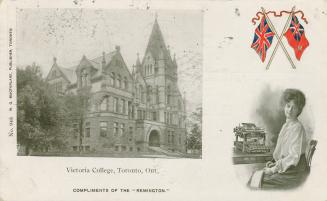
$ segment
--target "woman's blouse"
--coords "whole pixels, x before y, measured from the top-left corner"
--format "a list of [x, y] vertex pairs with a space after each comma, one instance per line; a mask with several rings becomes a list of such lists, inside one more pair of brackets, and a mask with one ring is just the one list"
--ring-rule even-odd
[[277, 164], [273, 168], [273, 172], [277, 172], [281, 173], [286, 171], [291, 165], [296, 166], [298, 163], [302, 154], [305, 153], [307, 141], [306, 136], [305, 130], [302, 124], [297, 120], [287, 120], [283, 126], [279, 134], [276, 147], [274, 151], [273, 156]]

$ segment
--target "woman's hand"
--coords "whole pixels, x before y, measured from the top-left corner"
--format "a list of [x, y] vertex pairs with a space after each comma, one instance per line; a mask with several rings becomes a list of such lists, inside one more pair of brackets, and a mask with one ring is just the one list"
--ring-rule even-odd
[[274, 162], [270, 161], [269, 160], [266, 164], [266, 168], [270, 168], [274, 166], [276, 164]]
[[274, 174], [274, 172], [272, 168], [268, 168], [266, 167], [264, 169], [263, 168], [264, 174], [269, 175], [270, 175]]

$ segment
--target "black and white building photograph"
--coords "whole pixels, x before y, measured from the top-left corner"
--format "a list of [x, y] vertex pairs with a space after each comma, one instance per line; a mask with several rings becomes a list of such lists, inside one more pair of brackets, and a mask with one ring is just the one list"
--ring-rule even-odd
[[23, 156], [31, 155], [38, 156], [74, 156], [128, 157], [201, 158], [202, 151], [202, 11], [149, 11], [85, 9], [70, 9], [17, 9], [17, 143], [18, 155]]

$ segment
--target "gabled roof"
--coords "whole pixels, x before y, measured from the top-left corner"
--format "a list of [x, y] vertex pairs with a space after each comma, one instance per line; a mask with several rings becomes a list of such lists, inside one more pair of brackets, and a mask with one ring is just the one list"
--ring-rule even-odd
[[[114, 55], [116, 54], [116, 51], [113, 51], [104, 55], [105, 57], [106, 64], [107, 63], [109, 63]], [[102, 62], [103, 56], [98, 56], [100, 57], [97, 57], [91, 60], [92, 61], [96, 63], [101, 64]]]
[[66, 77], [70, 83], [75, 83], [77, 79], [76, 76], [75, 71], [76, 67], [71, 68], [67, 68], [59, 67], [61, 71]]
[[[61, 72], [68, 81], [72, 84], [76, 83], [77, 79], [76, 70], [80, 63], [74, 66], [66, 68], [60, 66], [55, 63], [54, 64]], [[89, 63], [92, 67], [96, 69], [96, 72], [94, 76], [100, 75], [102, 71], [102, 64], [103, 56], [100, 56], [93, 59], [88, 59], [85, 57], [83, 57], [81, 61]], [[104, 57], [107, 65], [112, 59], [114, 55], [115, 56], [117, 52], [116, 51], [112, 51], [112, 52], [105, 54], [104, 53]]]
[[56, 59], [54, 56], [54, 62], [49, 72], [48, 73], [47, 77], [46, 78], [47, 81], [49, 78], [49, 77], [53, 71], [53, 69], [57, 69], [60, 73], [61, 75], [65, 80], [70, 81], [66, 74], [65, 75], [64, 69], [57, 64]]

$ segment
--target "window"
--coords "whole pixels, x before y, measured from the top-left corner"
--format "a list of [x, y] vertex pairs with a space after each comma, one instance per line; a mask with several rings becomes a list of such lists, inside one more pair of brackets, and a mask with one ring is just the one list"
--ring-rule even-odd
[[100, 136], [103, 137], [107, 136], [108, 126], [108, 122], [100, 122]]
[[90, 146], [85, 146], [85, 151], [90, 151]]
[[164, 112], [164, 122], [166, 123], [167, 122], [166, 117], [167, 119], [167, 112]]
[[171, 90], [169, 85], [167, 88], [167, 104], [171, 104]]
[[181, 144], [181, 135], [179, 135], [179, 144]]
[[133, 147], [129, 147], [129, 151], [132, 152], [133, 151]]
[[109, 97], [108, 96], [104, 97], [104, 98], [101, 103], [100, 108], [101, 111], [108, 111], [109, 101]]
[[122, 80], [120, 75], [118, 75], [117, 78], [117, 87], [120, 88], [122, 87]]
[[142, 119], [142, 114], [141, 110], [137, 110], [137, 119]]
[[159, 88], [160, 87], [156, 86], [156, 93], [155, 91], [156, 95], [156, 104], [159, 104]]
[[119, 146], [116, 145], [115, 147], [115, 151], [119, 151]]
[[85, 137], [90, 137], [90, 122], [86, 122], [85, 125]]
[[73, 146], [73, 151], [77, 151], [77, 146]]
[[131, 142], [133, 139], [133, 127], [129, 127], [129, 141]]
[[170, 113], [168, 111], [167, 116], [167, 124], [169, 124], [170, 120]]
[[171, 142], [170, 137], [171, 139], [170, 131], [168, 131], [168, 143], [170, 143]]
[[123, 78], [121, 82], [121, 87], [122, 89], [126, 89], [125, 86], [126, 88], [125, 81]]
[[151, 103], [152, 100], [152, 96], [151, 98], [152, 94], [152, 88], [153, 87], [149, 86], [147, 88], [147, 102]]
[[145, 93], [144, 89], [142, 85], [140, 85], [141, 101], [143, 104], [145, 101]]
[[153, 121], [157, 121], [157, 112], [152, 112], [152, 119]]
[[126, 114], [126, 103], [124, 99], [120, 100], [122, 101], [121, 105], [122, 103], [122, 113], [125, 114]]
[[58, 93], [63, 92], [63, 85], [61, 81], [54, 83], [52, 86], [54, 90]]
[[129, 119], [132, 119], [133, 117], [133, 111], [132, 102], [130, 101], [128, 101], [128, 106], [127, 111], [128, 109], [128, 115]]
[[109, 111], [113, 111], [114, 110], [113, 106], [114, 107], [113, 101], [113, 97], [109, 96], [108, 99], [108, 109]]
[[81, 87], [87, 86], [88, 78], [88, 73], [86, 69], [83, 69], [81, 72], [81, 76], [80, 74], [81, 80]]
[[125, 124], [121, 123], [123, 124], [120, 124], [120, 133], [118, 133], [122, 136], [124, 134]]
[[171, 137], [172, 135], [171, 139], [172, 137], [171, 141], [173, 145], [175, 141], [175, 136], [173, 130], [171, 133], [172, 133]]
[[118, 104], [118, 98], [114, 98], [114, 105], [113, 103], [114, 107], [114, 112], [118, 113], [116, 112], [118, 112], [118, 107], [119, 109]]
[[124, 81], [123, 84], [124, 82], [123, 86], [125, 86], [122, 88], [127, 89], [128, 89], [128, 82], [126, 77], [124, 77]]
[[79, 124], [75, 123], [73, 125], [73, 131], [74, 137], [76, 134], [76, 138], [79, 131], [78, 126], [78, 125]]
[[110, 84], [111, 86], [115, 86], [115, 74], [113, 71], [110, 75]]
[[114, 122], [114, 132], [113, 130], [115, 136], [116, 135], [118, 134], [118, 123], [116, 122]]
[[121, 146], [121, 150], [124, 151], [126, 151], [126, 146]]

